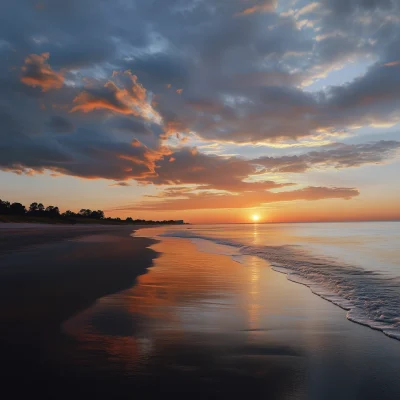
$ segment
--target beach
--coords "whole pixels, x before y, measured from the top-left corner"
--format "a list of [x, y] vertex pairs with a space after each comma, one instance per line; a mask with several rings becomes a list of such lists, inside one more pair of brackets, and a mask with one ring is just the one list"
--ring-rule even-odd
[[56, 388], [61, 376], [54, 375], [46, 359], [53, 349], [62, 347], [60, 326], [64, 321], [88, 307], [99, 298], [133, 286], [137, 276], [144, 273], [157, 255], [154, 251], [148, 248], [155, 241], [148, 239], [130, 237], [131, 227], [89, 226], [52, 226], [33, 224], [0, 224], [0, 312], [1, 326], [0, 339], [3, 364], [3, 385], [10, 384], [16, 392], [21, 390], [22, 394], [31, 390], [36, 391], [45, 397], [51, 393], [50, 387]]
[[209, 241], [163, 236], [161, 227], [139, 230], [131, 236], [132, 229], [127, 227], [70, 227], [67, 233], [64, 228], [16, 227], [7, 234], [0, 228], [1, 234], [23, 244], [1, 252], [1, 344], [5, 370], [2, 377], [19, 394], [40, 394], [42, 398], [63, 398], [78, 397], [117, 398], [173, 396], [177, 398], [239, 398], [253, 396], [275, 399], [392, 399], [400, 397], [400, 386], [397, 369], [400, 358], [400, 342], [374, 330], [346, 319], [346, 311], [312, 293], [307, 286], [289, 281], [286, 275], [273, 270], [271, 263], [257, 256], [235, 253], [234, 247], [218, 244], [210, 247]]

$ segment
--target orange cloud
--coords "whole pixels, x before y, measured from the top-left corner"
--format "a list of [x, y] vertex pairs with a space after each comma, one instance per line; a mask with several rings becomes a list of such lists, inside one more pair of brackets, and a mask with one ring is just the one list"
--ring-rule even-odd
[[135, 147], [140, 147], [142, 145], [140, 141], [136, 139], [134, 139], [131, 143], [132, 146]]
[[326, 199], [350, 199], [359, 195], [359, 191], [355, 188], [351, 188], [305, 187], [307, 188], [297, 190], [280, 192], [276, 193], [268, 191], [250, 192], [245, 192], [236, 195], [230, 194], [222, 194], [206, 191], [195, 193], [180, 193], [186, 198], [170, 198], [160, 201], [144, 201], [132, 206], [118, 208], [118, 210], [185, 210], [208, 209], [247, 208], [258, 207], [267, 203], [282, 202], [302, 200], [312, 201]]
[[136, 139], [131, 142], [132, 147], [136, 148], [141, 151], [137, 155], [127, 154], [121, 154], [117, 156], [121, 160], [127, 161], [134, 164], [141, 166], [146, 167], [147, 170], [136, 176], [131, 177], [140, 181], [147, 180], [153, 178], [157, 176], [156, 169], [156, 162], [163, 158], [163, 157], [168, 155], [172, 152], [167, 148], [162, 146], [155, 150], [149, 148], [144, 145]]
[[275, 10], [276, 6], [276, 1], [274, 0], [267, 0], [260, 4], [256, 4], [253, 6], [249, 7], [238, 13], [234, 15], [237, 16], [248, 15], [250, 14], [257, 13], [272, 12]]
[[62, 87], [64, 82], [64, 76], [60, 71], [59, 73], [55, 72], [47, 62], [50, 56], [50, 53], [43, 53], [39, 55], [35, 54], [29, 55], [25, 60], [25, 65], [21, 67], [23, 73], [21, 78], [21, 82], [29, 86], [36, 87], [38, 86], [41, 87], [43, 92], [52, 89], [58, 89]]
[[163, 127], [164, 134], [163, 134], [161, 138], [164, 139], [168, 139], [169, 136], [175, 135], [178, 139], [182, 140], [180, 137], [176, 136], [178, 132], [188, 133], [191, 131], [190, 130], [187, 126], [184, 121], [175, 120], [173, 121], [166, 121]]
[[384, 64], [385, 67], [390, 67], [399, 66], [400, 64], [400, 60], [395, 61], [389, 62]]
[[8, 167], [2, 167], [1, 170], [6, 172], [10, 172], [14, 173], [18, 175], [22, 175], [33, 176], [39, 174], [43, 174], [45, 171], [45, 169], [41, 167], [37, 168], [29, 168], [24, 166], [20, 164], [15, 164], [15, 165]]
[[178, 94], [182, 94], [183, 90], [184, 89], [177, 89], [176, 92]]
[[76, 105], [71, 110], [71, 112], [81, 111], [87, 113], [99, 109], [106, 109], [118, 113], [128, 115], [132, 115], [146, 119], [157, 123], [161, 123], [161, 117], [149, 102], [146, 89], [138, 82], [138, 78], [129, 71], [126, 71], [122, 73], [114, 72], [112, 76], [112, 80], [107, 81], [103, 87], [98, 89], [94, 88], [87, 89], [79, 94], [73, 101]]

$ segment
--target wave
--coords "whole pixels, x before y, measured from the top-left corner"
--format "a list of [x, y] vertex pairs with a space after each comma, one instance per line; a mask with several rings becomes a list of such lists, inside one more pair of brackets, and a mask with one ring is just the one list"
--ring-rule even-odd
[[315, 256], [300, 245], [264, 246], [246, 245], [235, 240], [215, 238], [197, 234], [188, 230], [186, 231], [172, 231], [166, 232], [160, 236], [207, 240], [214, 243], [235, 248], [234, 254], [239, 253], [243, 255], [259, 257], [269, 262], [275, 271], [286, 274], [289, 280], [308, 286], [312, 292], [347, 311], [347, 320], [381, 331], [389, 337], [400, 340], [400, 279], [387, 277], [375, 271], [369, 271], [354, 265], [340, 263], [334, 258]]

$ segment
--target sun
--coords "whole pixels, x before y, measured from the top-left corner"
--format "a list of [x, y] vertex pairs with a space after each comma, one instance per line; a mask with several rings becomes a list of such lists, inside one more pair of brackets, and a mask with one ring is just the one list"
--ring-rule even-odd
[[253, 221], [254, 222], [258, 222], [260, 220], [260, 216], [257, 214], [253, 214], [251, 218]]

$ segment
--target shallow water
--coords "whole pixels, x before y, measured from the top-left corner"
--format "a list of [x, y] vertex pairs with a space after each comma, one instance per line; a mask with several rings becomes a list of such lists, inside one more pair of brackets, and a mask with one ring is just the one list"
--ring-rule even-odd
[[166, 237], [192, 238], [205, 251], [218, 252], [215, 244], [225, 245], [224, 255], [231, 251], [234, 258], [238, 260], [238, 255], [253, 255], [269, 261], [275, 270], [288, 274], [289, 279], [309, 286], [313, 292], [347, 310], [347, 318], [353, 321], [382, 331], [389, 336], [400, 339], [400, 222], [371, 222], [365, 223], [254, 224], [173, 227], [160, 234]]
[[130, 382], [148, 398], [167, 394], [176, 397], [205, 398], [239, 398], [250, 396], [278, 399], [392, 399], [400, 395], [400, 385], [396, 371], [400, 354], [399, 343], [377, 332], [347, 321], [343, 310], [311, 293], [307, 287], [288, 281], [284, 275], [275, 272], [267, 261], [257, 256], [243, 254], [242, 248], [219, 244], [203, 239], [184, 239], [166, 236], [172, 234], [171, 229], [149, 228], [136, 234], [158, 238], [162, 241], [151, 248], [161, 253], [146, 274], [140, 276], [132, 288], [99, 300], [91, 307], [63, 324], [63, 332], [72, 342], [63, 359], [64, 364], [74, 369], [89, 371], [97, 377], [110, 375], [123, 376]]

